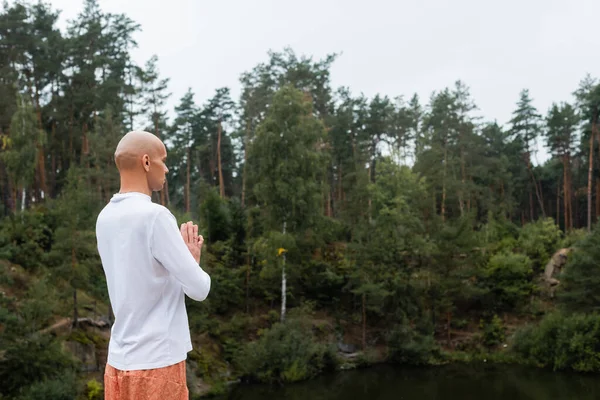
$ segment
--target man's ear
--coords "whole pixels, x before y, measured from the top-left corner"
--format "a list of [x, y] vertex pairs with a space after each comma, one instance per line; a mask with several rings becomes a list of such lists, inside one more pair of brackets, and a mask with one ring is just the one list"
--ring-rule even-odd
[[142, 160], [144, 169], [148, 172], [150, 168], [150, 159], [148, 155], [146, 154], [145, 153]]

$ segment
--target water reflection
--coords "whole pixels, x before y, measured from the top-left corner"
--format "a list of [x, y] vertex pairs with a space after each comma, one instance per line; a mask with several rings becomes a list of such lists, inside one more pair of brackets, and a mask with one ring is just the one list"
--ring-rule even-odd
[[312, 381], [281, 387], [272, 387], [261, 385], [239, 386], [221, 400], [256, 400], [275, 399], [298, 400], [345, 400], [349, 399], [364, 400], [430, 400], [434, 399], [465, 400], [473, 399], [498, 400], [532, 400], [565, 399], [590, 400], [600, 398], [600, 380], [597, 376], [568, 373], [557, 373], [529, 368], [508, 366], [491, 366], [486, 364], [474, 366], [457, 365], [432, 368], [402, 368], [387, 366], [380, 366], [363, 370], [345, 372], [319, 378]]

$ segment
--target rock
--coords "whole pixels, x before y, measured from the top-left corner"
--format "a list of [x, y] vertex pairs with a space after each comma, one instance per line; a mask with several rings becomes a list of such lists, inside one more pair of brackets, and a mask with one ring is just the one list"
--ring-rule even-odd
[[337, 346], [340, 351], [344, 353], [349, 353], [349, 354], [358, 352], [357, 351], [357, 346], [351, 344], [347, 344], [340, 342], [338, 342]]
[[547, 264], [542, 278], [546, 285], [550, 296], [553, 299], [556, 288], [561, 282], [556, 278], [561, 274], [563, 268], [567, 261], [568, 255], [572, 249], [570, 248], [564, 248], [557, 251], [551, 258]]

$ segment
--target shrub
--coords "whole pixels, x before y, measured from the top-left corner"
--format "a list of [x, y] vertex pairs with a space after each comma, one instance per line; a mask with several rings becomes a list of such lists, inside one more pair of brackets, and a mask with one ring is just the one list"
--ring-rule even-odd
[[531, 267], [532, 263], [528, 257], [522, 254], [506, 253], [499, 253], [492, 257], [483, 271], [481, 283], [487, 290], [487, 295], [484, 296], [485, 308], [493, 311], [511, 310], [523, 304], [524, 302], [532, 292], [534, 286], [531, 280], [533, 271]]
[[518, 241], [519, 249], [532, 260], [534, 270], [541, 270], [548, 261], [558, 246], [561, 236], [561, 231], [552, 218], [540, 219], [535, 222], [525, 225], [522, 229]]
[[433, 363], [436, 359], [440, 358], [440, 350], [431, 334], [423, 334], [418, 332], [409, 325], [405, 323], [395, 326], [388, 335], [388, 360], [394, 363], [414, 365], [425, 365]]
[[490, 321], [486, 322], [482, 320], [480, 323], [480, 328], [483, 332], [482, 338], [483, 344], [487, 347], [493, 347], [498, 345], [505, 340], [505, 331], [504, 326], [501, 319], [495, 314]]
[[[63, 376], [48, 380], [44, 380], [37, 382], [26, 388], [20, 398], [22, 400], [74, 400], [77, 395], [77, 387], [76, 378], [73, 373], [69, 373]], [[89, 400], [100, 399], [100, 397], [88, 397]]]
[[3, 394], [14, 394], [22, 388], [30, 385], [33, 383], [48, 380], [53, 380], [73, 370], [75, 366], [74, 360], [69, 355], [62, 351], [60, 344], [56, 340], [49, 336], [35, 336], [29, 339], [9, 344], [3, 358], [0, 362], [0, 388]]
[[532, 325], [523, 328], [515, 335], [513, 351], [525, 360], [541, 366], [559, 370], [571, 369], [582, 372], [600, 372], [600, 315], [596, 314], [587, 315], [577, 314], [566, 315], [559, 313], [554, 313], [546, 316], [538, 326]]
[[335, 369], [336, 361], [334, 350], [323, 344], [317, 343], [311, 330], [308, 326], [297, 321], [291, 320], [284, 323], [278, 323], [264, 333], [258, 341], [248, 344], [236, 362], [246, 379], [269, 383], [295, 382], [311, 378], [324, 371]]

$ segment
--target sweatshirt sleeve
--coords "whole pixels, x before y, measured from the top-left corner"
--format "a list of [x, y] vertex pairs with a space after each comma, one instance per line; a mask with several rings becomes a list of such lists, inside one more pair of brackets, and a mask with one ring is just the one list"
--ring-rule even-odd
[[210, 276], [200, 267], [190, 252], [182, 237], [175, 218], [167, 209], [161, 209], [156, 217], [152, 227], [151, 238], [151, 249], [153, 257], [165, 267], [182, 286], [185, 294], [194, 300], [199, 301], [205, 300], [210, 290], [211, 282]]

